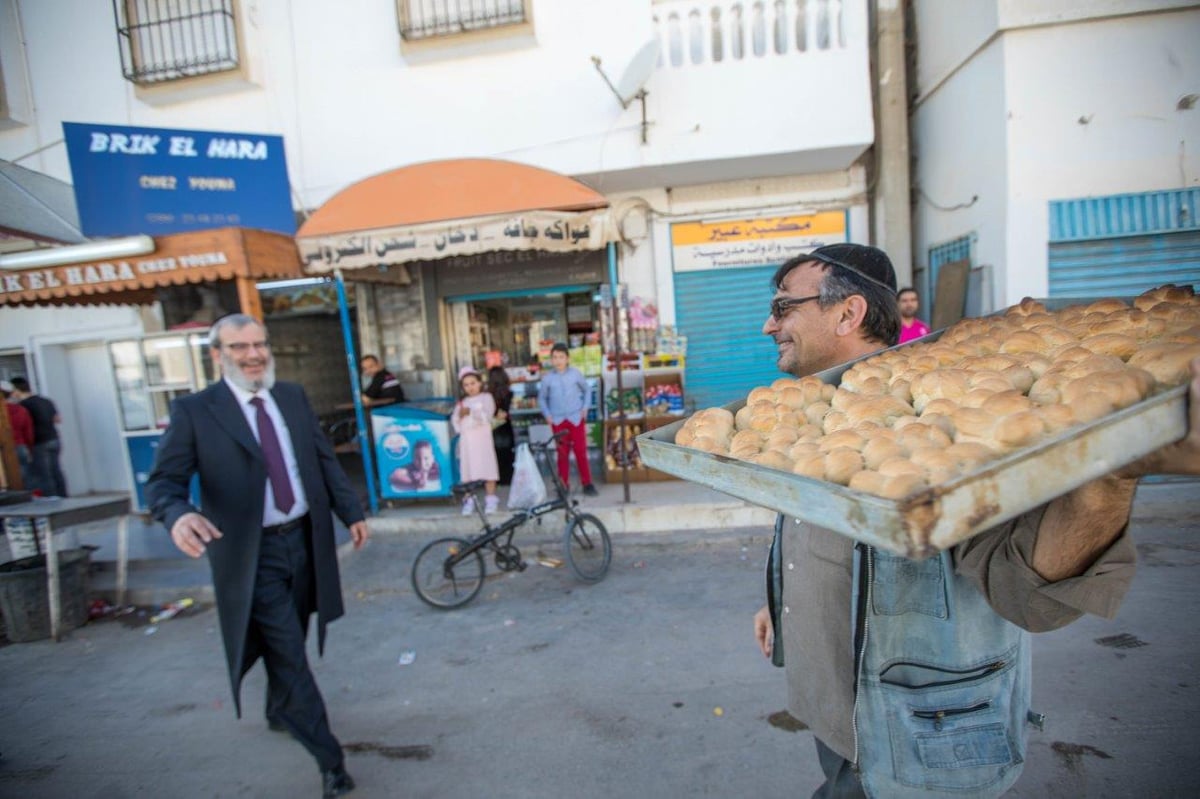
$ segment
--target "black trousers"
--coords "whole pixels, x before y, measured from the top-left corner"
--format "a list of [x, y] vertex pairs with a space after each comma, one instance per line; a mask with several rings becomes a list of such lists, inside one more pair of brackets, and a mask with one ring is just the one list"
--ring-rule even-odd
[[255, 584], [251, 621], [260, 637], [268, 679], [266, 718], [282, 723], [313, 756], [322, 770], [333, 768], [343, 763], [342, 749], [330, 729], [323, 700], [307, 662], [305, 644], [309, 617], [302, 610], [309, 606], [309, 599], [314, 589], [309, 549], [309, 525], [307, 521], [290, 532], [281, 534], [263, 534]]

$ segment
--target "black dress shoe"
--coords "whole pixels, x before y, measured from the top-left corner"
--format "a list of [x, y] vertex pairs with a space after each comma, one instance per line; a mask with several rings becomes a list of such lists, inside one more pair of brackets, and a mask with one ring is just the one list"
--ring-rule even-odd
[[289, 732], [287, 726], [277, 719], [273, 717], [268, 717], [267, 720], [269, 731], [280, 733], [285, 733]]
[[598, 491], [593, 484], [589, 484], [584, 486], [582, 490], [584, 495], [591, 497], [598, 496]]
[[323, 799], [332, 799], [350, 793], [356, 787], [354, 782], [342, 764], [331, 769], [322, 771]]

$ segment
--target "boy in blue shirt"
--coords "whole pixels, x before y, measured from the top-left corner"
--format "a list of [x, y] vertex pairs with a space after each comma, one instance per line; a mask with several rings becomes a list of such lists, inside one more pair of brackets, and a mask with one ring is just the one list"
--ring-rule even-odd
[[557, 465], [559, 474], [565, 484], [569, 486], [569, 453], [573, 449], [584, 495], [595, 496], [599, 493], [593, 484], [587, 454], [586, 415], [591, 402], [590, 387], [580, 371], [569, 365], [569, 352], [566, 345], [560, 342], [553, 345], [551, 353], [551, 362], [553, 369], [542, 376], [538, 390], [538, 405], [546, 421], [555, 433], [565, 430], [570, 431], [570, 437], [564, 440], [558, 448]]

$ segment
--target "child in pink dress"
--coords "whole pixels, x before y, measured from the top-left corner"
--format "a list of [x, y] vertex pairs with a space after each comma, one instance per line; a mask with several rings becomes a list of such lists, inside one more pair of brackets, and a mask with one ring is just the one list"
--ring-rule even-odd
[[[458, 452], [460, 478], [462, 482], [484, 480], [486, 493], [485, 510], [488, 514], [498, 509], [498, 498], [495, 493], [499, 472], [492, 436], [492, 422], [496, 409], [494, 399], [490, 393], [484, 391], [482, 378], [472, 367], [466, 366], [460, 370], [459, 376], [461, 395], [452, 415], [452, 425], [459, 435]], [[474, 498], [469, 494], [464, 500], [462, 511], [463, 515], [474, 513]]]

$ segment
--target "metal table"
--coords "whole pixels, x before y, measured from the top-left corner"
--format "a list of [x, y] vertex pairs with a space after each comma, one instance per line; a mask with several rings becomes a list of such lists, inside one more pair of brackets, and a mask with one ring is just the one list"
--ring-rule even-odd
[[[121, 527], [125, 526], [130, 507], [129, 494], [109, 494], [79, 497], [41, 499], [17, 504], [0, 506], [0, 519], [15, 518], [29, 519], [34, 528], [34, 537], [37, 542], [37, 519], [45, 519], [47, 523], [45, 552], [47, 560], [48, 591], [52, 640], [61, 641], [61, 603], [58, 559], [56, 555], [53, 534], [55, 526], [66, 527], [121, 516]], [[126, 535], [121, 534], [118, 541], [123, 542]]]

